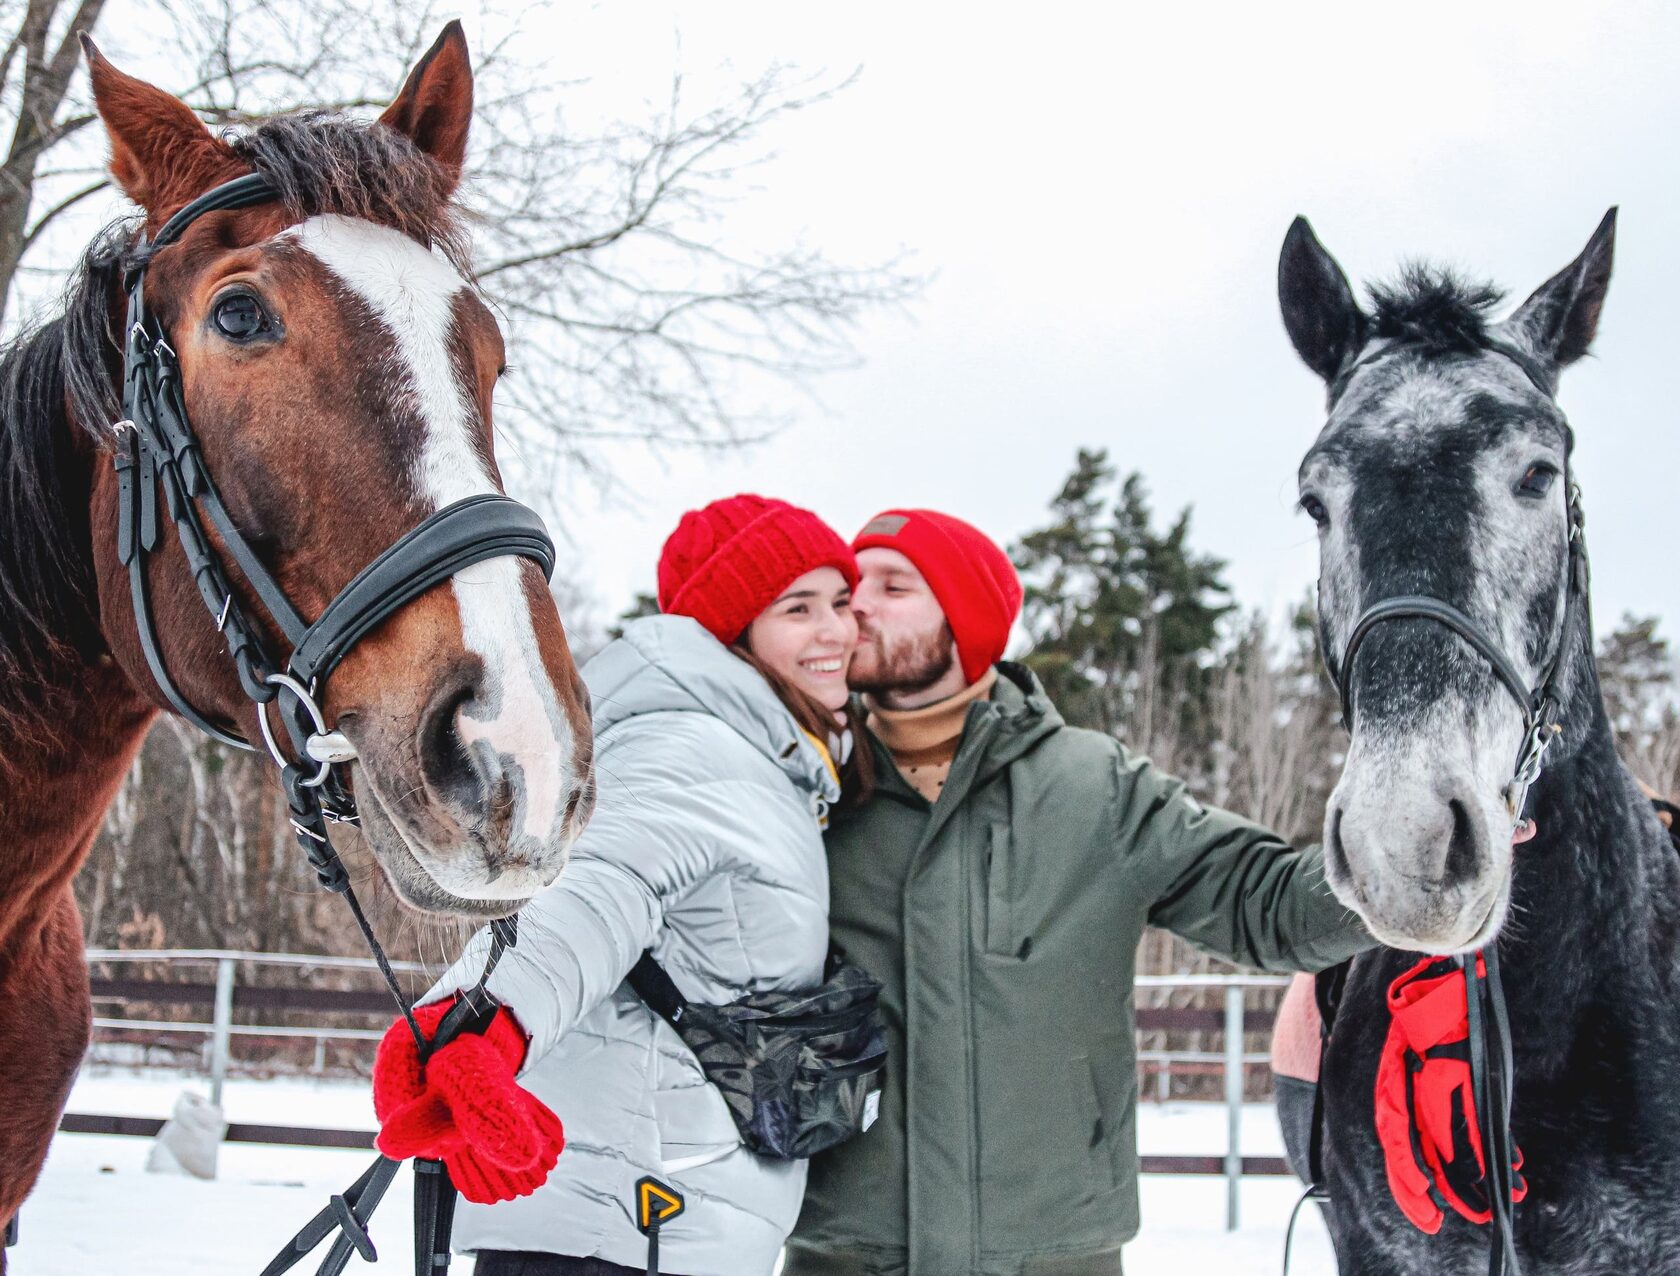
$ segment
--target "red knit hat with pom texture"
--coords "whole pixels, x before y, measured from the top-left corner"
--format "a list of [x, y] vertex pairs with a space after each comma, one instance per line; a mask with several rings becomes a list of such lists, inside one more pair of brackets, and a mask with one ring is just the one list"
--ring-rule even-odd
[[855, 553], [873, 547], [893, 548], [906, 556], [926, 578], [952, 630], [966, 682], [973, 685], [1003, 656], [1012, 627], [1021, 610], [1023, 591], [1016, 569], [1002, 549], [972, 525], [946, 514], [924, 509], [890, 509], [870, 519], [851, 544]]
[[663, 613], [691, 616], [723, 643], [732, 645], [762, 611], [795, 579], [822, 566], [835, 567], [854, 589], [858, 581], [855, 557], [842, 538], [815, 514], [775, 499], [747, 493], [718, 500], [703, 508], [685, 513], [661, 551], [657, 574], [659, 607]]

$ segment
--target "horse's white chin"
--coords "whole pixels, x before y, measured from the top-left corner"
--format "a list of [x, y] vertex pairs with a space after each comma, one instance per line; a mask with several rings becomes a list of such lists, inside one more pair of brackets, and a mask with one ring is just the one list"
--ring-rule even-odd
[[1425, 896], [1420, 906], [1406, 908], [1403, 901], [1389, 899], [1380, 910], [1358, 895], [1351, 899], [1337, 892], [1346, 904], [1360, 915], [1372, 935], [1387, 947], [1435, 955], [1452, 955], [1480, 950], [1493, 941], [1503, 926], [1508, 911], [1509, 887], [1508, 879], [1490, 893], [1456, 908], [1450, 918], [1442, 917], [1438, 898]]
[[556, 874], [552, 871], [537, 871], [526, 865], [508, 866], [493, 876], [486, 871], [483, 858], [466, 847], [458, 854], [461, 862], [448, 872], [433, 867], [437, 857], [418, 848], [401, 821], [393, 820], [369, 784], [358, 783], [358, 788], [369, 795], [359, 803], [361, 831], [377, 863], [401, 899], [415, 910], [435, 915], [483, 919], [505, 916], [517, 911]]

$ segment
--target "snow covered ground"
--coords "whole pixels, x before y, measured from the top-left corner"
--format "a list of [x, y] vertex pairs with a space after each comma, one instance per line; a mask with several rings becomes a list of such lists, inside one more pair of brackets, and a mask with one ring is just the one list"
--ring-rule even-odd
[[[149, 1174], [144, 1169], [149, 1139], [61, 1134], [55, 1141], [41, 1183], [22, 1211], [20, 1245], [11, 1252], [12, 1276], [255, 1276], [293, 1232], [366, 1167], [372, 1153], [225, 1144], [216, 1182]], [[1299, 1190], [1293, 1179], [1249, 1179], [1243, 1184], [1240, 1231], [1224, 1231], [1225, 1187], [1222, 1178], [1149, 1176], [1142, 1185], [1143, 1233], [1126, 1251], [1127, 1276], [1182, 1276], [1192, 1263], [1226, 1276], [1280, 1271], [1285, 1222]], [[374, 1123], [366, 1086], [286, 1080], [230, 1081], [224, 1099], [229, 1121], [371, 1129]], [[184, 1083], [181, 1074], [166, 1072], [84, 1073], [71, 1098], [70, 1111], [166, 1117]], [[1215, 1104], [1144, 1105], [1140, 1114], [1140, 1148], [1151, 1153], [1222, 1153], [1226, 1111]], [[399, 1276], [412, 1270], [408, 1212], [409, 1178], [406, 1169], [391, 1189], [371, 1229], [383, 1260], [372, 1269], [354, 1259], [349, 1270]], [[1323, 1228], [1308, 1207], [1297, 1235], [1293, 1276], [1333, 1276], [1335, 1269]], [[1254, 1104], [1244, 1112], [1243, 1151], [1252, 1155], [1279, 1155], [1280, 1143], [1269, 1107]], [[293, 1271], [313, 1274], [320, 1252]], [[452, 1270], [467, 1276], [471, 1264], [461, 1259]]]

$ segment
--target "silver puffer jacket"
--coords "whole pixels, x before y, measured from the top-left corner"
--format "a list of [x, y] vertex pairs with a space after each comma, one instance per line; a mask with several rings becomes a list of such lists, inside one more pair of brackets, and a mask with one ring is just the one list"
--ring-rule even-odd
[[[636, 621], [582, 671], [593, 698], [599, 796], [596, 811], [562, 875], [523, 910], [518, 945], [505, 956], [489, 984], [533, 1037], [521, 1081], [556, 1112], [565, 1126], [566, 1147], [549, 1181], [529, 1198], [487, 1207], [461, 1202], [454, 1231], [457, 1250], [533, 1251], [595, 1257], [634, 1268], [646, 1264], [646, 1242], [632, 1223], [633, 1184], [650, 1174], [675, 1183], [687, 1197], [687, 1211], [661, 1230], [661, 1267], [684, 1276], [768, 1276], [802, 1205], [807, 1166], [763, 1160], [742, 1148], [724, 1101], [674, 1032], [622, 984], [641, 952], [650, 947], [688, 999], [717, 1005], [761, 989], [792, 990], [820, 983], [827, 946], [828, 883], [819, 823], [839, 791], [823, 754], [759, 676], [691, 619], [658, 615]], [[475, 983], [488, 941], [481, 932], [427, 1000]]]

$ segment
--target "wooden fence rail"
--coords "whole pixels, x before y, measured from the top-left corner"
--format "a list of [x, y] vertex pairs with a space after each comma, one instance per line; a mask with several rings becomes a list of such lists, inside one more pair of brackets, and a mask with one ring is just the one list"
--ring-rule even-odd
[[[97, 1017], [95, 1026], [106, 1033], [155, 1034], [160, 1039], [194, 1033], [209, 1040], [211, 1101], [220, 1103], [233, 1037], [318, 1038], [317, 1053], [327, 1038], [375, 1039], [397, 1011], [384, 990], [327, 989], [241, 981], [240, 966], [261, 965], [316, 969], [373, 970], [373, 963], [365, 959], [232, 952], [96, 950], [87, 953], [91, 965], [146, 963], [173, 969], [211, 967], [215, 980], [94, 976], [90, 981], [94, 1003], [124, 1011], [121, 1017]], [[1143, 1032], [1199, 1032], [1222, 1036], [1222, 1051], [1148, 1051], [1144, 1061], [1157, 1066], [1180, 1060], [1224, 1073], [1228, 1147], [1223, 1155], [1147, 1155], [1140, 1158], [1143, 1173], [1224, 1175], [1227, 1185], [1227, 1227], [1237, 1226], [1238, 1187], [1244, 1175], [1282, 1175], [1290, 1173], [1282, 1158], [1243, 1156], [1239, 1147], [1244, 1068], [1265, 1058], [1244, 1052], [1244, 1034], [1269, 1032], [1276, 1017], [1272, 1011], [1244, 1006], [1247, 990], [1280, 987], [1286, 980], [1268, 976], [1147, 976], [1137, 979], [1139, 989], [1191, 987], [1221, 994], [1222, 1009], [1142, 1006], [1136, 1010], [1137, 1028]], [[224, 1136], [228, 1142], [372, 1150], [373, 1131], [234, 1123]], [[90, 1113], [66, 1113], [58, 1127], [64, 1133], [153, 1137], [165, 1123], [161, 1119]], [[271, 1015], [292, 1013], [362, 1017], [370, 1022], [361, 1028], [233, 1024], [234, 1013], [242, 1011]], [[210, 1008], [211, 1022], [183, 1022], [134, 1016], [128, 1012], [134, 1006], [155, 1008]], [[398, 963], [404, 973], [426, 975], [424, 968]]]

